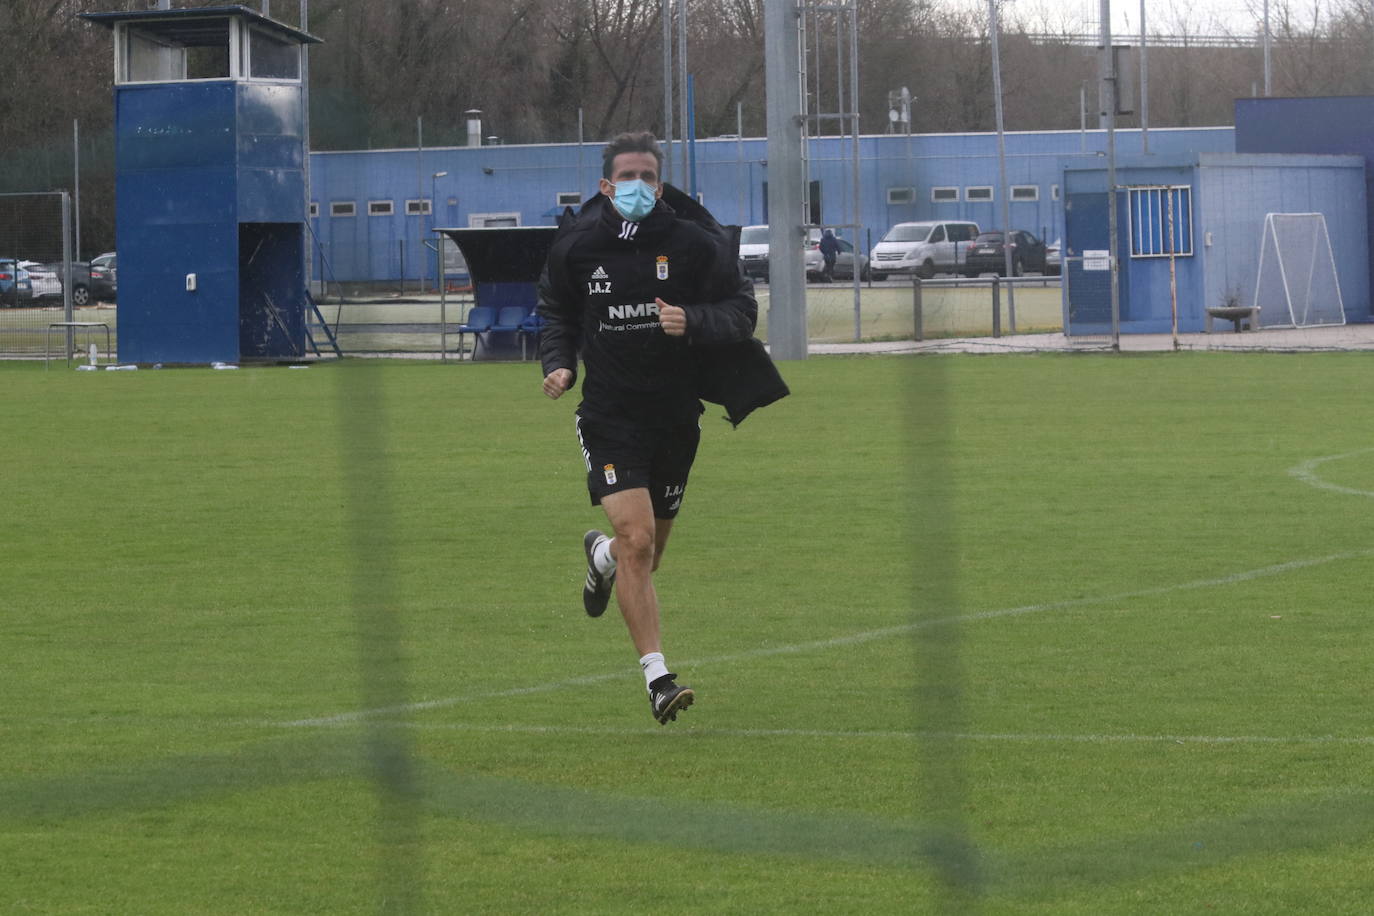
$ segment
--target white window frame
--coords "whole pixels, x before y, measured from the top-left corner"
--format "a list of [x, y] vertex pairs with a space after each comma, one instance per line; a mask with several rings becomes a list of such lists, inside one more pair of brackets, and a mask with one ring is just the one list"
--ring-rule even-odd
[[394, 215], [395, 210], [393, 200], [377, 199], [375, 200], [369, 200], [367, 210], [369, 217], [390, 216]]
[[[931, 186], [931, 203], [956, 203], [960, 201], [961, 197], [960, 188], [955, 186]], [[946, 196], [940, 196], [943, 192]]]
[[180, 76], [164, 80], [130, 80], [126, 71], [129, 61], [128, 44], [131, 33], [148, 40], [157, 41], [145, 33], [142, 27], [167, 20], [162, 18], [146, 19], [135, 22], [118, 22], [114, 24], [114, 80], [117, 85], [129, 85], [177, 82], [211, 82], [229, 80], [265, 83], [300, 84], [304, 66], [299, 57], [303, 45], [295, 43], [298, 56], [297, 74], [296, 78], [252, 76], [250, 30], [259, 31], [275, 40], [282, 40], [286, 37], [248, 23], [231, 12], [226, 14], [229, 28], [227, 55], [229, 74], [225, 76], [190, 79], [186, 78], [186, 47], [157, 42], [170, 51], [180, 50]]
[[1009, 191], [1009, 198], [1011, 202], [1035, 202], [1040, 200], [1040, 187], [1037, 185], [1011, 185]]
[[916, 188], [908, 186], [887, 187], [887, 201], [888, 205], [907, 205], [914, 204], [916, 199]]
[[488, 221], [495, 221], [514, 220], [513, 228], [522, 226], [521, 213], [517, 211], [507, 211], [505, 212], [473, 213], [468, 216], [468, 228], [509, 228], [507, 227], [488, 227]]
[[311, 201], [309, 205], [309, 215], [311, 218], [315, 218], [319, 216], [319, 203], [316, 201]]
[[346, 201], [330, 201], [330, 218], [352, 218], [356, 217], [356, 202], [350, 200]]
[[419, 216], [430, 215], [433, 211], [432, 200], [428, 199], [409, 199], [405, 201], [405, 211], [407, 216]]
[[[244, 79], [243, 62], [243, 45], [242, 22], [229, 14], [228, 19], [229, 31], [228, 58], [229, 74], [224, 76], [190, 79], [186, 78], [186, 48], [158, 41], [151, 36], [143, 34], [141, 27], [167, 19], [156, 19], [114, 23], [114, 82], [119, 85], [161, 84], [175, 82], [195, 82], [200, 83]], [[140, 37], [161, 45], [169, 50], [181, 50], [180, 61], [180, 75], [171, 79], [159, 80], [134, 80], [128, 78], [127, 67], [129, 62], [128, 45], [131, 32]]]
[[556, 192], [555, 199], [555, 207], [581, 206], [583, 202], [583, 194], [579, 191], [566, 191], [562, 192]]
[[249, 24], [241, 39], [241, 45], [244, 58], [240, 69], [243, 79], [254, 82], [267, 83], [301, 84], [304, 67], [301, 58], [301, 51], [302, 45], [296, 42], [297, 64], [297, 76], [293, 78], [289, 77], [252, 77], [251, 42], [251, 32], [255, 31], [268, 36], [274, 40], [279, 41], [284, 37], [267, 29], [262, 28]]
[[[993, 202], [995, 199], [995, 188], [992, 186], [966, 186], [964, 189], [964, 198], [966, 202]], [[976, 192], [978, 196], [974, 196]]]
[[1192, 185], [1168, 185], [1164, 186], [1126, 186], [1128, 205], [1127, 217], [1130, 258], [1137, 259], [1168, 258], [1167, 220], [1168, 206], [1166, 195], [1176, 195], [1180, 205], [1175, 208], [1176, 221], [1174, 243], [1180, 247], [1172, 253], [1174, 257], [1194, 257], [1194, 234], [1192, 229], [1193, 207], [1191, 196]]
[[1051, 200], [1056, 201], [1060, 200], [1060, 186], [1057, 182], [1051, 185]]

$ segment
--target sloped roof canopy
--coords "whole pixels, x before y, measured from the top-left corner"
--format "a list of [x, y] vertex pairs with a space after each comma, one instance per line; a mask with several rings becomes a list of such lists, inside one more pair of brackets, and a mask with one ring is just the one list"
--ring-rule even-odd
[[80, 18], [110, 28], [119, 23], [135, 23], [140, 31], [165, 42], [193, 47], [214, 44], [227, 40], [227, 19], [235, 16], [242, 17], [251, 23], [302, 44], [322, 43], [322, 39], [273, 19], [242, 5], [189, 9], [161, 9], [80, 14]]

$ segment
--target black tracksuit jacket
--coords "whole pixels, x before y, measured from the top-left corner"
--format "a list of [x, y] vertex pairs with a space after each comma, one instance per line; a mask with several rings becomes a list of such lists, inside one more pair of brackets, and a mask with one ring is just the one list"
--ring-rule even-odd
[[[729, 421], [738, 425], [750, 411], [787, 395], [787, 388], [758, 340], [752, 337], [758, 312], [752, 285], [737, 265], [738, 232], [719, 225], [701, 205], [670, 186], [665, 186], [663, 198], [649, 215], [637, 223], [624, 220], [607, 197], [597, 194], [574, 216], [565, 213], [540, 280], [538, 310], [544, 322], [538, 350], [544, 375], [562, 367], [576, 372], [579, 352], [586, 371], [579, 414], [588, 419], [624, 427], [653, 428], [694, 421], [702, 411], [699, 398], [725, 405]], [[685, 337], [666, 336], [659, 325], [657, 299], [684, 308], [688, 325]]]

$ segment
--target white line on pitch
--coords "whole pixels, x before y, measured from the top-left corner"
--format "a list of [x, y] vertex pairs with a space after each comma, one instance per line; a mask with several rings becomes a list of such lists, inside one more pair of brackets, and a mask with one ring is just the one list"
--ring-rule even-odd
[[[860, 644], [890, 637], [908, 634], [934, 626], [971, 622], [1122, 601], [1183, 591], [1222, 586], [1346, 560], [1374, 558], [1374, 550], [1363, 550], [1294, 561], [1248, 570], [1225, 576], [1098, 597], [1089, 597], [929, 619], [822, 640], [759, 649], [680, 662], [681, 667], [702, 667], [784, 654], [804, 653]], [[305, 727], [338, 725], [366, 718], [447, 707], [473, 701], [534, 694], [629, 677], [624, 669], [613, 672], [582, 676], [538, 685], [477, 693], [273, 724], [289, 727]]]
[[1374, 448], [1366, 448], [1342, 454], [1315, 458], [1289, 469], [1288, 473], [1302, 482], [1316, 487], [1350, 495], [1356, 495], [1374, 498], [1374, 491], [1351, 488], [1332, 483], [1321, 478], [1316, 472], [1317, 467], [1328, 462], [1346, 459], [1374, 452]]
[[[724, 737], [765, 738], [873, 739], [886, 740], [942, 739], [976, 742], [1114, 744], [1119, 743], [1156, 743], [1222, 745], [1339, 745], [1374, 746], [1374, 736], [1346, 736], [1324, 735], [1305, 736], [1097, 734], [961, 733], [854, 730], [689, 728], [676, 730], [691, 738]], [[662, 734], [662, 728], [640, 728], [581, 726], [494, 724], [373, 720], [374, 725], [422, 730], [567, 736], [580, 735], [619, 737], [651, 736]]]

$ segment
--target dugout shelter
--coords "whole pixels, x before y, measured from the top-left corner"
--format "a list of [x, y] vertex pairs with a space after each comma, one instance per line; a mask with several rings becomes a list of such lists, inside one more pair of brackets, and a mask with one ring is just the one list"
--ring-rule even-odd
[[111, 29], [114, 40], [116, 227], [121, 276], [118, 310], [120, 359], [132, 363], [205, 363], [295, 357], [305, 353], [306, 101], [302, 79], [304, 47], [320, 39], [240, 5], [189, 9], [163, 9], [82, 14], [84, 19]]
[[[487, 228], [438, 228], [434, 231], [452, 240], [463, 254], [473, 286], [474, 308], [485, 307], [498, 316], [505, 310], [519, 310], [519, 318], [513, 325], [526, 324], [526, 335], [533, 329], [526, 321], [533, 315], [537, 300], [537, 285], [556, 231], [556, 227], [491, 227]], [[480, 347], [474, 349], [474, 359], [509, 359], [523, 357], [529, 348], [522, 346], [522, 330], [497, 330], [484, 333]]]

